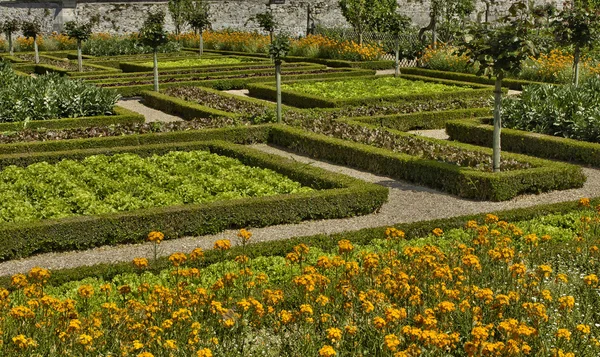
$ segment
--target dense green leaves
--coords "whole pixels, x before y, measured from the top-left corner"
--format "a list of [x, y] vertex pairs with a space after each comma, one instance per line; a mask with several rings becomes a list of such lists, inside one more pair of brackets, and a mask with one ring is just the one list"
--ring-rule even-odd
[[79, 23], [75, 21], [69, 21], [65, 23], [65, 32], [68, 37], [75, 39], [79, 41], [85, 41], [91, 37], [92, 31], [92, 26], [93, 24], [89, 22], [85, 23]]
[[[112, 36], [108, 38], [93, 36], [84, 43], [82, 49], [84, 54], [102, 57], [103, 56], [129, 55], [140, 54], [144, 54], [153, 52], [153, 48], [142, 43], [138, 37], [132, 36]], [[156, 50], [160, 53], [169, 53], [176, 52], [181, 50], [181, 44], [171, 41], [159, 46]]]
[[114, 114], [113, 108], [120, 96], [113, 91], [100, 88], [79, 80], [74, 80], [54, 74], [43, 75], [36, 78], [17, 75], [9, 68], [0, 69], [0, 115], [0, 122], [26, 122], [32, 120], [40, 120]]
[[600, 79], [594, 78], [583, 83], [577, 88], [571, 85], [562, 86], [548, 85], [533, 85], [525, 87], [520, 96], [508, 98], [503, 102], [504, 110], [503, 119], [506, 127], [586, 141], [600, 142], [600, 106]]
[[291, 44], [288, 36], [282, 35], [278, 35], [269, 46], [269, 53], [274, 62], [280, 64], [290, 51]]
[[[238, 64], [243, 62], [243, 60], [239, 58], [231, 57], [218, 57], [214, 58], [193, 58], [181, 60], [160, 62], [158, 67], [162, 69], [172, 68], [189, 67], [200, 66], [219, 65]], [[144, 65], [149, 67], [153, 67], [153, 62], [144, 62], [139, 65]]]
[[41, 24], [36, 19], [29, 21], [23, 21], [21, 25], [21, 32], [22, 30], [24, 36], [34, 38], [41, 33]]
[[0, 222], [22, 222], [40, 219], [59, 218], [76, 215], [88, 215], [173, 205], [205, 203], [219, 200], [300, 192], [312, 190], [270, 170], [245, 166], [237, 160], [203, 151], [187, 152], [171, 152], [165, 155], [145, 158], [132, 154], [120, 154], [112, 156], [99, 155], [87, 157], [82, 161], [64, 160], [54, 165], [42, 162], [31, 165], [25, 168], [10, 166], [0, 172]]
[[307, 81], [288, 84], [283, 84], [283, 89], [290, 89], [298, 92], [305, 93], [331, 99], [350, 99], [366, 97], [378, 97], [419, 93], [428, 93], [465, 90], [464, 87], [453, 86], [431, 82], [413, 81], [400, 78], [385, 77], [381, 77], [376, 79], [347, 79], [336, 81], [327, 81], [319, 82]]
[[140, 30], [140, 39], [143, 44], [151, 47], [156, 50], [158, 47], [167, 43], [168, 41], [168, 37], [167, 33], [164, 29], [164, 18], [165, 16], [163, 12], [159, 11], [154, 13], [150, 13], [144, 22]]

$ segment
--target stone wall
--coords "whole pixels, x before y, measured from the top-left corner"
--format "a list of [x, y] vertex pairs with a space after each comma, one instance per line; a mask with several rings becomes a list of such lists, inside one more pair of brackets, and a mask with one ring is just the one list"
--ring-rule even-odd
[[[100, 17], [100, 24], [95, 28], [95, 32], [124, 33], [137, 31], [147, 13], [156, 9], [163, 9], [167, 14], [167, 30], [172, 31], [174, 27], [168, 14], [166, 1], [131, 1], [113, 2], [102, 0], [64, 0], [60, 3], [45, 3], [9, 2], [0, 0], [0, 19], [17, 17], [23, 19], [34, 17], [41, 19], [46, 32], [61, 31], [63, 23], [74, 18], [87, 19], [94, 17]], [[211, 9], [213, 20], [213, 29], [217, 30], [226, 28], [254, 30], [258, 30], [256, 24], [247, 21], [249, 17], [269, 9], [273, 11], [283, 30], [293, 35], [302, 35], [306, 32], [307, 20], [307, 4], [311, 7], [315, 24], [327, 27], [340, 26], [348, 26], [338, 7], [338, 0], [285, 0], [284, 4], [269, 5], [267, 0], [211, 0]], [[399, 0], [399, 11], [409, 16], [418, 24], [423, 25], [428, 23], [428, 5], [427, 0], [422, 4], [414, 0]], [[513, 0], [497, 0], [498, 4], [492, 10], [492, 18], [504, 12]], [[482, 17], [485, 7], [480, 0], [474, 17]], [[560, 6], [563, 0], [537, 0], [537, 3], [555, 2]]]

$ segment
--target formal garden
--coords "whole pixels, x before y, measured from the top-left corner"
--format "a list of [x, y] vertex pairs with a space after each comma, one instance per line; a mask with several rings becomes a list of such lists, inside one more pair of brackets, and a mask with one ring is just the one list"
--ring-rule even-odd
[[169, 0], [168, 10], [177, 30], [166, 32], [166, 12], [148, 12], [137, 32], [120, 34], [96, 32], [96, 18], [66, 22], [63, 32], [44, 33], [39, 17], [24, 20], [3, 16], [0, 22], [0, 225], [0, 356], [324, 356], [470, 356], [599, 356], [600, 347], [600, 3], [593, 0], [568, 0], [560, 7], [516, 1], [492, 19], [488, 0], [484, 19], [473, 16], [476, 0], [412, 0], [430, 12], [430, 24], [422, 29], [405, 16], [395, 0], [339, 0], [339, 10], [347, 21], [348, 28], [308, 28], [305, 37], [285, 33], [276, 12], [267, 11], [246, 19], [262, 30], [211, 28], [220, 14], [214, 3], [201, 0]]

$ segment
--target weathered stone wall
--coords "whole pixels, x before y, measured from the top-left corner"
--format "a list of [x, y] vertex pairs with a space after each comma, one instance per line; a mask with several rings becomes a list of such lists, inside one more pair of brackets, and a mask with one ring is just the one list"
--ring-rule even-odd
[[[60, 31], [63, 23], [74, 18], [84, 19], [99, 16], [100, 22], [95, 32], [124, 33], [137, 31], [147, 13], [160, 8], [167, 13], [167, 29], [171, 32], [174, 28], [168, 13], [166, 1], [131, 1], [113, 2], [101, 0], [65, 0], [61, 3], [45, 3], [9, 2], [0, 0], [0, 19], [17, 17], [23, 19], [30, 18], [34, 16], [42, 20], [45, 32]], [[348, 26], [338, 7], [338, 0], [286, 0], [284, 4], [268, 5], [268, 0], [211, 0], [211, 9], [213, 20], [213, 29], [231, 28], [235, 29], [244, 28], [252, 31], [259, 28], [247, 19], [270, 8], [274, 13], [283, 30], [293, 35], [304, 35], [307, 24], [307, 4], [310, 4], [315, 23], [326, 27], [341, 26]], [[423, 4], [414, 0], [399, 0], [399, 11], [409, 16], [418, 24], [423, 25], [428, 24], [428, 11], [429, 5], [427, 0]], [[503, 13], [513, 0], [498, 0], [498, 5], [494, 6], [491, 12], [492, 18]], [[482, 17], [485, 9], [483, 2], [479, 1], [474, 17]], [[559, 7], [564, 0], [537, 0], [537, 3], [555, 2]]]

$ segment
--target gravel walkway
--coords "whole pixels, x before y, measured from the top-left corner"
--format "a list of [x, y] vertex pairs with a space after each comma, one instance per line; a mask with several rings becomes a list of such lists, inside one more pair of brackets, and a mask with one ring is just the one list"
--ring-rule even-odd
[[141, 97], [131, 97], [127, 98], [124, 98], [118, 101], [117, 105], [129, 110], [136, 112], [145, 116], [147, 122], [165, 122], [184, 121], [180, 117], [171, 115], [144, 105]]
[[[315, 221], [253, 229], [253, 242], [268, 241], [315, 234], [328, 234], [389, 225], [406, 222], [410, 222], [523, 207], [547, 203], [576, 200], [582, 197], [593, 197], [600, 196], [600, 170], [583, 168], [588, 180], [583, 188], [553, 192], [537, 195], [524, 195], [509, 201], [499, 202], [485, 202], [463, 199], [431, 189], [353, 169], [315, 160], [263, 144], [252, 146], [262, 151], [290, 158], [294, 160], [385, 186], [390, 189], [389, 200], [378, 213], [352, 218]], [[15, 273], [28, 271], [31, 267], [38, 266], [55, 269], [124, 261], [130, 261], [136, 257], [151, 257], [151, 246], [147, 244], [138, 244], [98, 248], [85, 251], [43, 254], [28, 258], [0, 263], [0, 275], [10, 275]], [[230, 230], [219, 234], [199, 237], [188, 237], [165, 241], [161, 245], [161, 255], [169, 255], [175, 252], [190, 252], [195, 246], [210, 250], [215, 240], [226, 238], [234, 240], [236, 231]]]
[[408, 131], [408, 133], [436, 139], [447, 140], [449, 139], [449, 137], [446, 133], [445, 129], [434, 129], [430, 130], [420, 130]]

